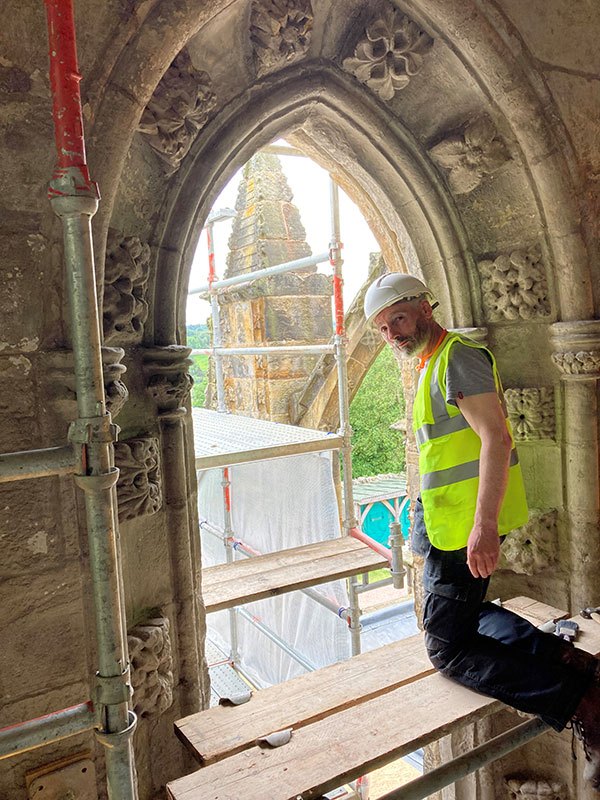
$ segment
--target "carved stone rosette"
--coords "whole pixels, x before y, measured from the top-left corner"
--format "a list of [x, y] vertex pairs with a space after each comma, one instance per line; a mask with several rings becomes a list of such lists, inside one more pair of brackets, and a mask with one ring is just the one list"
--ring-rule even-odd
[[128, 645], [131, 668], [131, 681], [133, 688], [133, 698], [134, 710], [138, 717], [154, 717], [159, 715], [172, 705], [174, 683], [172, 650], [169, 632], [170, 624], [168, 618], [156, 618], [132, 628], [128, 633]]
[[546, 510], [537, 510], [531, 509], [529, 521], [525, 525], [511, 533], [506, 539], [502, 547], [499, 565], [501, 569], [505, 569], [519, 574], [534, 575], [539, 573], [556, 563], [558, 556], [558, 513], [556, 509]]
[[551, 779], [547, 779], [518, 777], [507, 777], [504, 779], [505, 787], [505, 796], [506, 800], [568, 800], [570, 796], [569, 792], [565, 784]]
[[360, 81], [368, 86], [384, 100], [389, 101], [394, 97], [395, 93], [405, 88], [413, 76], [419, 72], [422, 66], [424, 57], [432, 47], [433, 39], [408, 17], [392, 6], [387, 5], [382, 13], [370, 21], [354, 50], [354, 55], [343, 60], [343, 67]]
[[430, 153], [434, 160], [444, 169], [448, 171], [448, 180], [451, 190], [456, 194], [465, 194], [474, 190], [482, 181], [485, 175], [492, 174], [510, 159], [506, 146], [499, 137], [495, 126], [489, 118], [484, 116], [470, 123], [466, 126], [462, 135], [450, 135], [430, 149]]
[[193, 386], [193, 380], [188, 370], [192, 362], [189, 357], [192, 348], [176, 345], [147, 348], [144, 354], [144, 372], [147, 377], [147, 390], [156, 404], [160, 417], [179, 416], [185, 412], [183, 405]]
[[212, 90], [210, 76], [205, 72], [196, 69], [192, 63], [188, 52], [184, 49], [178, 55], [163, 76], [141, 118], [137, 130], [147, 137], [147, 141], [160, 158], [168, 175], [174, 173], [189, 150], [197, 134], [207, 121], [217, 102], [216, 96]]
[[562, 380], [587, 380], [600, 378], [600, 320], [588, 320], [586, 321], [562, 322], [553, 324], [550, 329], [551, 340], [555, 350], [552, 355], [552, 359], [561, 374]]
[[120, 522], [138, 517], [156, 513], [162, 507], [162, 496], [159, 447], [158, 438], [136, 438], [115, 443], [115, 465], [120, 472], [117, 484], [118, 512]]
[[545, 269], [539, 247], [533, 246], [526, 250], [518, 250], [489, 259], [478, 262], [478, 267], [482, 277], [481, 283], [483, 304], [487, 317], [491, 321], [516, 320], [528, 320], [549, 315], [550, 307]]
[[310, 45], [314, 18], [311, 0], [254, 0], [251, 7], [250, 33], [256, 70], [259, 77], [283, 67], [304, 56]]
[[511, 423], [515, 440], [526, 441], [555, 438], [556, 424], [555, 415], [554, 392], [550, 387], [537, 388], [507, 389], [504, 394], [509, 418]]
[[142, 340], [144, 324], [148, 315], [148, 307], [146, 296], [151, 251], [148, 245], [141, 242], [139, 238], [134, 236], [124, 237], [115, 230], [110, 230], [108, 239], [105, 266], [105, 278], [103, 312], [104, 339], [107, 344], [123, 344], [138, 343]]

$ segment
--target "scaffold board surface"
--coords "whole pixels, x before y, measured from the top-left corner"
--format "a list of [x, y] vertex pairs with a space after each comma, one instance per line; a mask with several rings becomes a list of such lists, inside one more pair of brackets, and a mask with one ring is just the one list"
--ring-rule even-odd
[[207, 612], [212, 612], [350, 576], [389, 566], [388, 560], [358, 540], [348, 536], [338, 538], [277, 552], [227, 564], [210, 567], [203, 570], [203, 596]]
[[342, 448], [342, 438], [337, 435], [290, 425], [252, 418], [200, 408], [192, 408], [196, 469], [206, 469], [311, 452], [317, 452]]
[[[366, 678], [365, 695], [352, 698], [351, 703], [326, 710], [324, 693], [337, 691], [335, 684], [308, 689], [307, 682], [324, 680], [320, 676], [332, 667], [263, 691], [252, 698], [249, 703], [229, 710], [229, 740], [239, 751], [167, 785], [168, 795], [172, 800], [194, 800], [209, 797], [213, 800], [265, 800], [290, 800], [314, 798], [363, 774], [384, 761], [392, 761], [502, 707], [499, 702], [475, 693], [436, 674], [420, 669], [419, 659], [425, 656], [414, 643], [421, 637], [413, 637], [343, 662], [350, 670], [354, 661], [364, 668], [369, 659], [382, 659], [386, 650], [390, 654], [389, 667], [396, 659], [406, 659], [401, 667], [411, 679], [373, 695], [372, 675]], [[248, 741], [253, 702], [259, 728], [271, 721], [284, 722], [280, 727], [294, 727], [290, 743], [276, 749], [264, 749], [249, 742], [242, 751], [235, 742], [239, 713], [241, 738]], [[517, 598], [504, 604], [506, 608], [522, 609], [534, 619], [544, 621], [564, 614], [560, 610], [525, 598]], [[597, 655], [600, 651], [600, 623], [576, 617], [580, 630], [577, 646]], [[299, 707], [308, 698], [313, 706], [305, 711], [309, 721], [293, 724]], [[191, 716], [180, 722], [179, 738], [185, 738], [184, 730], [192, 731]], [[339, 682], [349, 693], [357, 676], [348, 674]], [[225, 741], [220, 725], [225, 718], [221, 717], [215, 731], [221, 742]], [[269, 710], [269, 697], [284, 713]], [[201, 712], [193, 717], [214, 714], [216, 710]], [[194, 753], [192, 742], [187, 743]]]
[[253, 745], [257, 739], [271, 732], [291, 727], [295, 730], [330, 714], [412, 682], [435, 671], [427, 658], [423, 642], [423, 636], [419, 634], [346, 660], [254, 693], [250, 701], [242, 706], [232, 707], [223, 706], [191, 715], [175, 723], [176, 733], [200, 763], [206, 765], [230, 756]]

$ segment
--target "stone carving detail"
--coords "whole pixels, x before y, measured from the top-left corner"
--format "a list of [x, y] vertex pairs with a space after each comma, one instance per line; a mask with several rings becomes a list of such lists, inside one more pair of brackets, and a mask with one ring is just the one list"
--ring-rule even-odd
[[158, 716], [172, 705], [174, 680], [173, 675], [173, 659], [169, 632], [170, 624], [168, 618], [156, 618], [132, 628], [128, 633], [128, 645], [131, 668], [131, 681], [133, 688], [133, 701], [135, 714], [142, 717]]
[[360, 81], [368, 86], [384, 100], [388, 101], [392, 99], [396, 92], [405, 88], [413, 76], [419, 72], [422, 66], [424, 57], [433, 45], [433, 39], [414, 22], [392, 6], [387, 6], [382, 14], [367, 25], [364, 35], [356, 45], [353, 56], [344, 59], [343, 68], [350, 72]]
[[561, 372], [566, 375], [592, 376], [596, 376], [600, 375], [600, 351], [580, 351], [574, 352], [552, 353], [552, 360]]
[[105, 279], [103, 313], [104, 339], [107, 344], [120, 343], [118, 344], [139, 343], [143, 335], [143, 327], [148, 315], [148, 307], [146, 296], [151, 249], [136, 236], [121, 237], [116, 231], [110, 230], [108, 239], [105, 266]]
[[545, 387], [542, 388], [507, 389], [504, 396], [515, 439], [521, 441], [526, 441], [542, 439], [555, 439], [555, 418], [554, 393], [552, 388]]
[[106, 406], [113, 419], [120, 413], [129, 396], [128, 388], [121, 379], [127, 368], [121, 362], [125, 354], [124, 350], [119, 347], [101, 347], [102, 356]]
[[250, 28], [250, 35], [253, 48], [257, 75], [260, 76], [281, 68], [305, 55], [310, 45], [313, 25], [313, 12], [310, 0], [255, 0], [252, 5]]
[[451, 190], [456, 194], [465, 194], [474, 190], [481, 182], [485, 175], [492, 174], [510, 159], [506, 146], [498, 136], [496, 128], [490, 119], [484, 116], [470, 123], [466, 126], [462, 135], [449, 136], [431, 148], [430, 152], [435, 161], [448, 172], [448, 180]]
[[189, 372], [189, 368], [192, 362], [188, 357], [192, 348], [176, 345], [148, 348], [144, 355], [144, 371], [148, 377], [147, 390], [155, 402], [160, 415], [179, 414], [184, 412], [183, 405], [193, 386], [193, 380]]
[[568, 800], [569, 794], [566, 785], [560, 782], [549, 779], [535, 779], [519, 777], [515, 778], [505, 777], [506, 795], [507, 800]]
[[483, 303], [489, 321], [516, 320], [529, 320], [539, 316], [547, 316], [550, 312], [547, 283], [544, 266], [539, 248], [535, 245], [527, 250], [518, 250], [498, 256], [493, 260], [482, 260], [477, 264], [482, 277], [482, 287]]
[[506, 539], [501, 549], [500, 568], [510, 570], [518, 574], [535, 575], [556, 563], [558, 555], [558, 510], [541, 511], [532, 509], [529, 522], [509, 535]]
[[115, 464], [120, 470], [117, 488], [119, 521], [122, 521], [156, 513], [162, 507], [162, 496], [160, 470], [159, 445], [158, 438], [136, 438], [115, 443]]
[[205, 124], [216, 105], [216, 96], [212, 90], [210, 77], [206, 72], [197, 70], [193, 65], [187, 50], [182, 50], [172, 63], [158, 85], [140, 120], [138, 130], [148, 137], [148, 143], [161, 159], [168, 175], [174, 173], [189, 150], [198, 132]]
[[[77, 399], [75, 381], [73, 353], [69, 350], [56, 350], [48, 353], [46, 357], [47, 378], [46, 397], [49, 403], [57, 414], [67, 421], [73, 421], [77, 416]], [[124, 356], [124, 350], [119, 347], [101, 347], [102, 357], [106, 406], [112, 417], [116, 417], [123, 407], [129, 396], [128, 389], [121, 379], [126, 370], [126, 366], [120, 362]]]

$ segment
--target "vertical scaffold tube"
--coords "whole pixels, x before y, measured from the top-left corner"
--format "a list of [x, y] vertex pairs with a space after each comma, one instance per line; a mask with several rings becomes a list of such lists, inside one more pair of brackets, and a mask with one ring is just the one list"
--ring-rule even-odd
[[[231, 495], [231, 485], [229, 468], [225, 467], [222, 471], [223, 502], [224, 516], [224, 535], [223, 540], [225, 548], [226, 557], [226, 561], [229, 565], [235, 560], [234, 547], [234, 532], [232, 522]], [[240, 659], [239, 652], [236, 608], [228, 608], [230, 635], [230, 657], [233, 664], [238, 664]]]
[[[349, 420], [349, 404], [344, 317], [342, 268], [343, 262], [341, 254], [342, 246], [340, 233], [339, 192], [336, 183], [330, 177], [331, 234], [330, 249], [330, 262], [333, 269], [333, 286], [335, 327], [334, 344], [337, 370], [340, 426], [339, 433], [343, 440], [341, 455], [343, 474], [343, 528], [346, 535], [358, 525], [355, 517], [352, 487], [351, 428]], [[348, 580], [351, 642], [353, 656], [361, 652], [360, 634], [360, 610], [358, 602], [357, 577], [352, 575]]]
[[67, 285], [70, 305], [77, 399], [78, 419], [72, 424], [69, 436], [80, 455], [75, 480], [84, 493], [90, 552], [89, 556], [95, 614], [98, 665], [96, 699], [100, 727], [97, 736], [105, 751], [109, 800], [136, 800], [137, 794], [131, 737], [136, 723], [136, 716], [129, 708], [130, 689], [124, 618], [115, 486], [119, 471], [114, 468], [113, 444], [117, 431], [105, 406], [101, 353], [101, 341], [92, 244], [91, 219], [98, 207], [98, 189], [91, 180], [86, 166], [72, 0], [45, 0], [47, 10], [54, 123], [58, 162], [49, 186], [49, 197], [54, 211], [62, 222]]

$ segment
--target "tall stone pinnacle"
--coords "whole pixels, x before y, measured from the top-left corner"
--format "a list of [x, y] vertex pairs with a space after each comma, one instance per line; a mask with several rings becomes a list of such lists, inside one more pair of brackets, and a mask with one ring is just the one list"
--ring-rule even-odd
[[245, 167], [235, 206], [237, 216], [234, 222], [230, 239], [226, 275], [231, 276], [279, 264], [311, 255], [298, 209], [292, 202], [293, 195], [283, 172], [280, 160], [276, 155], [259, 152], [252, 157]]

